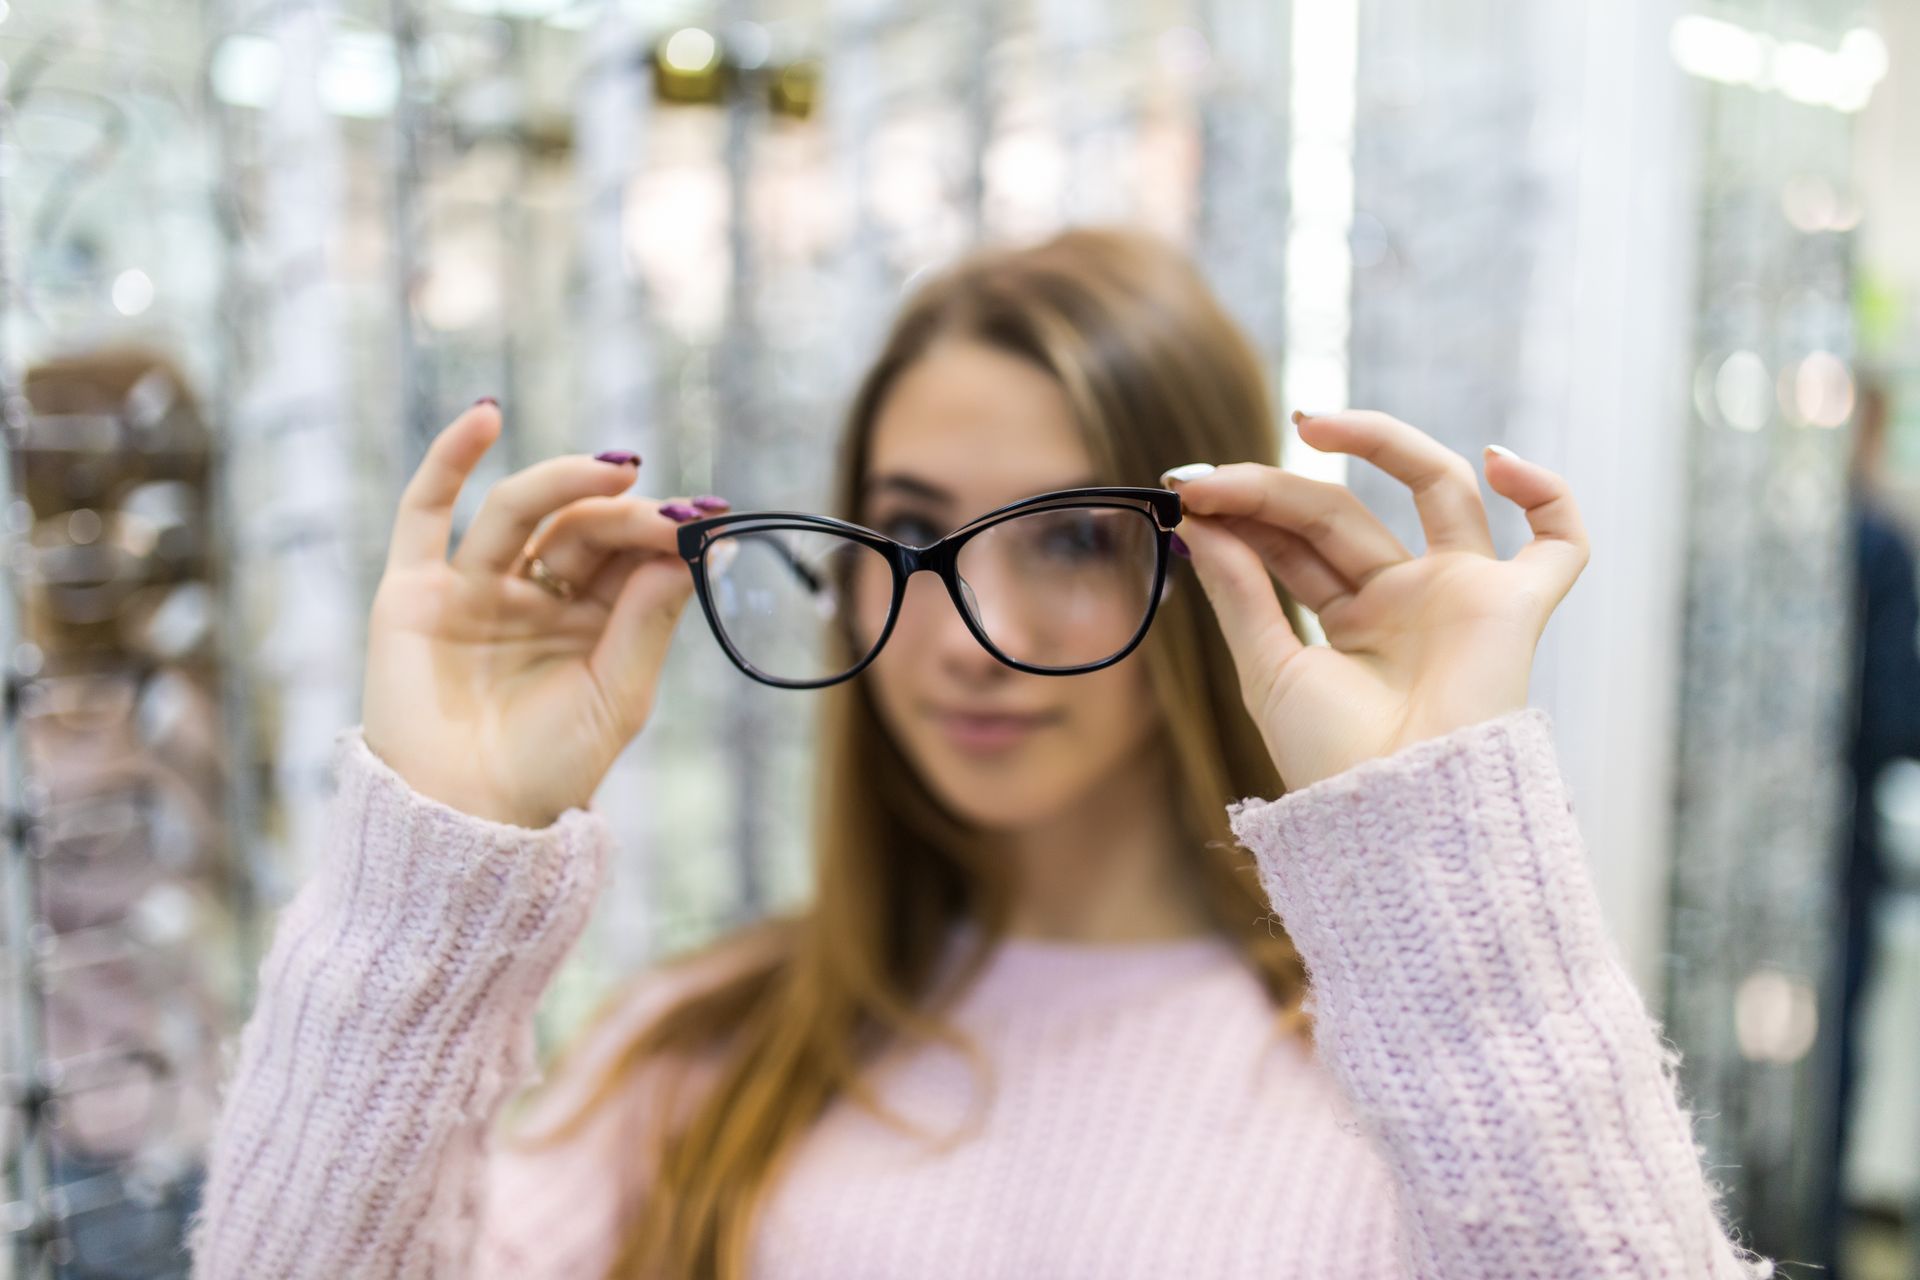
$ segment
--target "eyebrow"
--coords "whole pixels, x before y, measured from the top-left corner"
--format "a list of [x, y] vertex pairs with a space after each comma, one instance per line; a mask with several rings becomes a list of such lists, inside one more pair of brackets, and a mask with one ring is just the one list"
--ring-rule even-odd
[[[935, 503], [951, 504], [957, 500], [950, 491], [928, 481], [903, 473], [885, 473], [868, 479], [862, 489], [862, 500], [874, 498], [881, 491], [897, 491], [908, 496], [921, 498]], [[1091, 477], [1084, 477], [1037, 488], [1034, 493], [1095, 486], [1097, 480]]]
[[887, 473], [868, 478], [862, 489], [862, 497], [869, 499], [884, 491], [895, 490], [910, 497], [919, 497], [937, 503], [950, 503], [954, 500], [952, 494], [938, 486], [905, 474]]

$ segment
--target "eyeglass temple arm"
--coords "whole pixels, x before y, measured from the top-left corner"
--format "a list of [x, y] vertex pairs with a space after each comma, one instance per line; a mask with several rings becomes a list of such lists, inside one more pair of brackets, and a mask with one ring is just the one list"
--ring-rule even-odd
[[770, 532], [764, 533], [749, 531], [735, 536], [743, 538], [757, 538], [763, 540], [774, 549], [776, 553], [787, 566], [803, 583], [810, 594], [817, 595], [825, 588], [824, 580], [796, 556]]

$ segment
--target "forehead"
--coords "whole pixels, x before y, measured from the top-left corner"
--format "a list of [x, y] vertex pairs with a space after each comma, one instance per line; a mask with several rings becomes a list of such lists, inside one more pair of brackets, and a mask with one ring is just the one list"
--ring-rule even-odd
[[899, 375], [881, 405], [868, 444], [867, 475], [910, 474], [954, 493], [970, 510], [984, 510], [1046, 490], [1089, 482], [1092, 461], [1066, 392], [1052, 375], [1026, 359], [976, 343], [955, 341], [938, 345]]

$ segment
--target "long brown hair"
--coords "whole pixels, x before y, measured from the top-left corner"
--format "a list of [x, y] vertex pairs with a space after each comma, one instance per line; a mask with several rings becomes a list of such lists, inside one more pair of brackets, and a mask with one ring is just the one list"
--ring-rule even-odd
[[[837, 1096], [881, 1109], [861, 1080], [861, 1064], [878, 1045], [900, 1037], [965, 1044], [925, 1000], [952, 924], [975, 922], [980, 945], [960, 966], [961, 982], [978, 968], [1007, 920], [1007, 890], [966, 826], [940, 804], [885, 731], [863, 681], [824, 690], [816, 808], [814, 901], [801, 915], [763, 925], [750, 961], [656, 1017], [617, 1056], [586, 1107], [589, 1111], [645, 1065], [703, 1058], [714, 1072], [660, 1139], [644, 1202], [628, 1231], [611, 1277], [738, 1277], [745, 1274], [754, 1209], [797, 1140]], [[1029, 248], [980, 251], [922, 285], [907, 303], [853, 401], [836, 473], [835, 511], [854, 520], [874, 420], [895, 379], [939, 341], [979, 341], [1030, 360], [1059, 379], [1073, 405], [1102, 484], [1152, 484], [1163, 469], [1193, 460], [1276, 460], [1278, 444], [1260, 362], [1187, 259], [1172, 247], [1138, 232], [1079, 229]], [[1189, 566], [1176, 564], [1177, 579], [1136, 659], [1144, 662], [1163, 721], [1168, 779], [1211, 921], [1242, 953], [1273, 999], [1279, 1030], [1305, 1032], [1303, 967], [1231, 836], [1224, 807], [1235, 798], [1278, 796], [1282, 785], [1242, 701], [1235, 667]]]

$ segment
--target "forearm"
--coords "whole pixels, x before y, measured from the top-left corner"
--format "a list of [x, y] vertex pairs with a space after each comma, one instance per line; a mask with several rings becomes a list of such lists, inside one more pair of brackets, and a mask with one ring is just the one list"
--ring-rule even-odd
[[604, 869], [609, 836], [597, 816], [576, 809], [539, 831], [478, 820], [416, 795], [349, 731], [335, 748], [336, 794], [321, 868], [285, 912], [262, 972], [259, 1002], [241, 1037], [237, 1066], [225, 1096], [192, 1247], [199, 1278], [461, 1275], [475, 1233], [486, 1125], [532, 1067], [531, 1016], [538, 997], [583, 926]]
[[1403, 1221], [1413, 1274], [1422, 1277], [1632, 1276], [1696, 1280], [1749, 1274], [1721, 1224], [1658, 1032], [1607, 936], [1544, 711], [1530, 708], [1411, 746], [1275, 801], [1246, 801], [1231, 807], [1234, 832], [1256, 853], [1262, 882], [1310, 969], [1318, 1049], [1369, 1125], [1401, 1185]]

